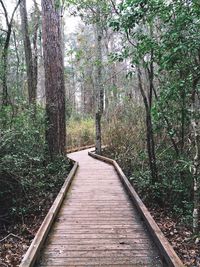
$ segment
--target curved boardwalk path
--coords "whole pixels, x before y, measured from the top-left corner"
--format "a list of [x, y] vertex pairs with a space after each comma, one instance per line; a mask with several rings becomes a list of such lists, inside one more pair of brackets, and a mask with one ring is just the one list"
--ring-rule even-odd
[[140, 266], [150, 266], [154, 267], [163, 266], [160, 260], [158, 251], [151, 239], [141, 219], [125, 191], [113, 166], [92, 158], [87, 154], [88, 150], [82, 151], [70, 154], [70, 158], [79, 162], [79, 167], [57, 217], [45, 244], [40, 261], [37, 266], [53, 267], [54, 266], [64, 267], [81, 266], [113, 266], [117, 267]]

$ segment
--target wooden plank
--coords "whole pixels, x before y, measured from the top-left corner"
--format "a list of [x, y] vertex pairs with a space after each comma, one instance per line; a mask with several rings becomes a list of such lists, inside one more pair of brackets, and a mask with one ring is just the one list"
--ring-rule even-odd
[[105, 228], [91, 227], [78, 227], [80, 228], [70, 226], [68, 227], [64, 226], [63, 228], [57, 227], [59, 228], [54, 228], [53, 231], [50, 232], [53, 234], [80, 234], [78, 233], [87, 234], [95, 234], [93, 233], [102, 234], [113, 234], [111, 233], [120, 234], [135, 233], [135, 232], [139, 233], [144, 231], [144, 229], [143, 227], [139, 225], [135, 225], [134, 227], [128, 228], [115, 228], [109, 227]]
[[59, 266], [59, 267], [64, 264], [66, 264], [64, 266], [68, 267], [69, 265], [76, 266], [77, 264], [81, 265], [92, 266], [98, 265], [96, 266], [103, 266], [108, 265], [106, 266], [111, 266], [114, 264], [133, 264], [132, 267], [144, 266], [147, 264], [151, 264], [152, 267], [159, 267], [163, 265], [158, 263], [157, 259], [152, 259], [148, 257], [145, 257], [141, 258], [141, 256], [132, 258], [128, 257], [116, 257], [116, 256], [112, 258], [110, 257], [97, 258], [99, 257], [91, 258], [44, 258], [40, 264], [40, 266], [44, 266], [48, 265], [53, 266]]
[[125, 237], [127, 238], [103, 239], [81, 239], [81, 240], [77, 237], [78, 238], [70, 239], [65, 239], [64, 242], [60, 240], [51, 238], [47, 240], [46, 246], [49, 248], [52, 245], [60, 246], [77, 245], [75, 246], [82, 245], [92, 245], [96, 246], [103, 245], [108, 245], [110, 246], [114, 244], [118, 245], [121, 244], [126, 244], [135, 245], [135, 247], [137, 247], [141, 245], [146, 244], [150, 246], [154, 247], [154, 245], [150, 239], [140, 237], [140, 239], [131, 238]]
[[93, 250], [99, 251], [97, 250], [115, 250], [113, 251], [120, 250], [132, 250], [134, 249], [135, 251], [142, 250], [151, 250], [149, 251], [155, 250], [155, 247], [150, 247], [151, 245], [151, 243], [141, 243], [137, 244], [137, 245], [133, 243], [128, 244], [124, 244], [122, 241], [122, 244], [118, 243], [111, 243], [105, 244], [93, 243], [77, 244], [73, 244], [69, 243], [60, 245], [54, 244], [48, 246], [48, 250], [49, 252], [54, 251], [63, 251], [63, 253], [66, 251], [73, 251], [80, 250], [84, 251], [84, 250], [88, 251]]
[[20, 265], [20, 267], [32, 267], [34, 264], [37, 258], [41, 248], [44, 243], [52, 225], [55, 218], [60, 208], [64, 198], [67, 192], [78, 167], [78, 163], [75, 163], [71, 171], [63, 185], [53, 204], [43, 222], [30, 246], [23, 259]]
[[140, 249], [142, 250], [127, 249], [123, 249], [113, 250], [109, 249], [105, 250], [106, 249], [101, 250], [94, 248], [96, 249], [88, 250], [78, 250], [76, 249], [75, 251], [66, 249], [57, 249], [49, 251], [44, 251], [43, 256], [44, 254], [44, 257], [59, 259], [60, 258], [97, 258], [97, 254], [99, 258], [109, 257], [113, 258], [117, 256], [118, 257], [139, 257], [144, 258], [153, 256], [152, 255], [152, 250], [148, 250]]
[[128, 179], [125, 175], [122, 170], [117, 163], [117, 162], [111, 159], [101, 156], [95, 154], [91, 152], [87, 153], [94, 158], [98, 159], [113, 165], [129, 194], [138, 210], [142, 216], [146, 224], [160, 251], [167, 263], [169, 267], [183, 267], [184, 265], [168, 241], [165, 237], [145, 206], [140, 198], [130, 183]]
[[[60, 240], [64, 242], [64, 240], [69, 239], [77, 238], [77, 236], [80, 240], [83, 239], [114, 239], [125, 238], [140, 239], [141, 237], [141, 232], [132, 232], [128, 233], [123, 233], [125, 234], [117, 233], [77, 233], [56, 233], [52, 234], [53, 238], [59, 239]], [[148, 233], [143, 232], [142, 234], [143, 238], [149, 238], [147, 234]]]

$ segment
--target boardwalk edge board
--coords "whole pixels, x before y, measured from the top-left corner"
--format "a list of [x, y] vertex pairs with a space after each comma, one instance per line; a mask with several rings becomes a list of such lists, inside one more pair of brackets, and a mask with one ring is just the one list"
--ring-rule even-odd
[[168, 241], [154, 220], [144, 204], [125, 175], [122, 170], [119, 166], [116, 161], [106, 157], [98, 155], [93, 152], [88, 152], [89, 155], [94, 158], [103, 161], [112, 165], [113, 165], [119, 176], [123, 184], [124, 185], [137, 209], [141, 215], [145, 222], [153, 239], [157, 246], [160, 251], [161, 255], [165, 261], [167, 265], [165, 266], [170, 267], [183, 267], [185, 266], [180, 259], [169, 242]]
[[54, 202], [53, 203], [42, 224], [39, 229], [28, 250], [23, 258], [21, 263], [18, 267], [30, 267], [34, 266], [35, 263], [39, 256], [40, 251], [45, 241], [53, 223], [55, 218], [57, 215], [68, 190], [75, 175], [78, 167], [78, 163], [76, 162], [71, 160], [74, 164], [74, 165], [72, 169], [66, 179]]

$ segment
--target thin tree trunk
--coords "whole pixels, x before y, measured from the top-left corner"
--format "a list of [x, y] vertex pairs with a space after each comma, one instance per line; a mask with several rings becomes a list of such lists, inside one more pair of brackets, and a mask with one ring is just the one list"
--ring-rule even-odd
[[7, 77], [8, 59], [8, 51], [9, 47], [13, 21], [14, 15], [19, 5], [21, 0], [18, 0], [14, 9], [11, 16], [10, 20], [9, 20], [7, 11], [3, 1], [1, 0], [0, 1], [0, 3], [2, 7], [5, 17], [6, 22], [7, 30], [5, 30], [6, 34], [5, 42], [3, 46], [3, 52], [2, 50], [1, 60], [3, 64], [1, 77], [2, 83], [2, 106], [6, 106], [11, 102], [9, 99], [7, 83]]
[[28, 87], [29, 104], [35, 104], [36, 98], [36, 83], [34, 75], [33, 60], [32, 52], [31, 48], [31, 44], [29, 36], [28, 27], [27, 11], [26, 6], [26, 0], [21, 0], [20, 7], [21, 22], [23, 39], [24, 45], [25, 54], [26, 66], [27, 77]]
[[38, 35], [39, 27], [40, 11], [37, 4], [36, 0], [34, 0], [34, 25], [33, 42], [33, 54], [32, 52], [33, 60], [33, 78], [34, 84], [35, 96], [37, 100], [37, 92], [38, 74]]
[[149, 161], [150, 170], [153, 183], [157, 182], [158, 180], [157, 166], [156, 162], [155, 151], [155, 146], [153, 132], [152, 121], [151, 114], [151, 110], [149, 105], [148, 100], [145, 94], [142, 83], [141, 72], [139, 66], [137, 71], [138, 75], [139, 88], [142, 96], [145, 108], [146, 114], [146, 127], [147, 145], [147, 149]]
[[11, 34], [11, 25], [9, 25], [7, 32], [5, 43], [3, 48], [2, 57], [3, 68], [2, 69], [2, 79], [1, 77], [2, 82], [3, 96], [2, 98], [3, 106], [8, 106], [6, 105], [10, 104], [8, 92], [7, 80], [7, 76], [8, 60], [8, 52], [10, 40]]
[[13, 32], [14, 44], [15, 48], [15, 52], [17, 61], [16, 72], [16, 87], [19, 95], [21, 95], [19, 91], [19, 72], [20, 60], [19, 56], [18, 47], [16, 36], [16, 34], [14, 30]]
[[95, 152], [100, 155], [102, 154], [102, 139], [101, 124], [101, 120], [104, 108], [104, 91], [102, 81], [102, 31], [100, 23], [101, 23], [100, 15], [100, 11], [98, 7], [97, 9], [97, 13], [96, 32], [96, 46], [97, 52], [96, 81], [96, 113], [95, 117], [96, 127], [96, 139]]
[[192, 112], [192, 118], [191, 120], [192, 130], [194, 141], [193, 140], [194, 146], [194, 151], [195, 153], [193, 161], [193, 167], [192, 171], [193, 177], [193, 189], [194, 193], [193, 200], [193, 232], [198, 235], [199, 229], [199, 202], [200, 176], [200, 129], [199, 122], [198, 118], [196, 114], [199, 114], [199, 102], [198, 95], [196, 87], [197, 83], [194, 82], [193, 87], [192, 100], [192, 104], [191, 108]]
[[65, 154], [66, 136], [65, 106], [65, 94], [64, 75], [64, 71], [62, 51], [61, 33], [60, 22], [60, 17], [58, 8], [55, 1], [46, 0], [42, 0], [42, 15], [43, 37], [44, 64], [45, 70], [45, 79], [46, 101], [47, 124], [46, 135], [46, 139], [51, 157], [52, 158], [59, 154]]

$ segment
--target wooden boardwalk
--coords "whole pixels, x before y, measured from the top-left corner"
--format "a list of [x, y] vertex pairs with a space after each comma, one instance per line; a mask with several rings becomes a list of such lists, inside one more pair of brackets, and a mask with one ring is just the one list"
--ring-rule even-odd
[[133, 205], [126, 192], [123, 188], [122, 184], [113, 166], [88, 156], [88, 150], [82, 151], [70, 154], [71, 158], [79, 163], [79, 167], [65, 199], [49, 234], [43, 250], [41, 252], [41, 258], [36, 266], [40, 266], [51, 267], [56, 266], [63, 267], [86, 266], [90, 267], [95, 266], [100, 266], [131, 267], [148, 266], [157, 267], [163, 266], [160, 259], [158, 250], [148, 233], [144, 224], [136, 209]]

